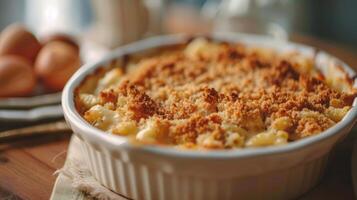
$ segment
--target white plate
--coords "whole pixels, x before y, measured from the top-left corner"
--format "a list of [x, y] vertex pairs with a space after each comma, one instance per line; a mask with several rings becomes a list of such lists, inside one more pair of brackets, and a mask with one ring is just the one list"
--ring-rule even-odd
[[24, 97], [8, 98], [0, 99], [0, 108], [29, 108], [43, 106], [43, 105], [56, 104], [60, 103], [61, 97], [61, 92], [57, 92], [59, 93], [55, 93], [40, 95], [29, 97]]
[[12, 122], [16, 121], [21, 122], [34, 122], [40, 120], [47, 119], [51, 119], [56, 118], [64, 116], [63, 115], [62, 109], [60, 104], [56, 104], [58, 105], [53, 105], [45, 106], [34, 108], [27, 110], [0, 110], [0, 122]]

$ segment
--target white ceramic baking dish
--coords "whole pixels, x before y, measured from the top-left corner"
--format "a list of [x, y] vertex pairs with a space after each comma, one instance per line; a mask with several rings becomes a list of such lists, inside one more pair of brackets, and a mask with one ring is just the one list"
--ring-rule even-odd
[[[321, 134], [294, 142], [284, 146], [248, 149], [205, 151], [182, 151], [170, 147], [152, 146], [133, 146], [123, 137], [107, 134], [87, 123], [76, 110], [74, 104], [74, 90], [86, 76], [92, 73], [96, 68], [107, 65], [115, 60], [121, 59], [123, 55], [141, 52], [158, 47], [185, 42], [187, 37], [180, 35], [157, 37], [134, 43], [121, 48], [99, 62], [85, 65], [70, 79], [63, 92], [62, 103], [65, 117], [75, 134], [82, 140], [83, 154], [90, 169], [96, 179], [105, 186], [116, 192], [128, 197], [135, 199], [164, 200], [182, 200], [193, 199], [197, 200], [220, 199], [289, 199], [297, 197], [310, 189], [318, 182], [324, 171], [330, 153], [338, 141], [345, 137], [353, 125], [357, 116], [356, 99], [353, 107], [348, 113], [343, 120]], [[322, 69], [328, 65], [340, 65], [351, 77], [355, 75], [354, 71], [344, 63], [326, 53], [307, 46], [274, 40], [259, 36], [222, 33], [210, 36], [215, 39], [231, 42], [239, 42], [249, 45], [255, 45], [271, 47], [280, 51], [295, 50], [307, 55], [315, 55], [315, 64]]]

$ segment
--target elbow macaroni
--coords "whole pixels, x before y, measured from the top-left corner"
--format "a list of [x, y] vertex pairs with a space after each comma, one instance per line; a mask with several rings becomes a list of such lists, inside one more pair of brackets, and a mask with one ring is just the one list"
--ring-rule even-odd
[[292, 125], [291, 119], [288, 117], [280, 117], [282, 118], [275, 119], [272, 124], [272, 128], [275, 128], [273, 129], [284, 131], [291, 127]]
[[86, 112], [85, 111], [84, 117], [86, 120], [94, 126], [105, 131], [111, 132], [113, 127], [117, 124], [121, 123], [119, 115], [115, 112], [104, 107], [100, 105], [96, 105], [92, 107]]
[[287, 142], [288, 137], [288, 133], [284, 131], [277, 131], [271, 130], [269, 131], [263, 132], [256, 135], [255, 135], [249, 139], [247, 141], [245, 145], [248, 147], [257, 147], [264, 146], [279, 145], [286, 144]]
[[342, 120], [345, 115], [346, 115], [350, 108], [351, 107], [345, 106], [347, 107], [339, 108], [329, 107], [325, 112], [326, 115], [331, 119], [336, 122], [338, 122]]
[[98, 104], [99, 103], [99, 99], [95, 96], [91, 94], [81, 93], [83, 94], [79, 94], [79, 99], [82, 104], [82, 106], [86, 109], [88, 109]]
[[160, 128], [158, 124], [154, 121], [151, 121], [147, 123], [146, 127], [142, 129], [142, 130], [137, 133], [136, 138], [139, 141], [147, 143], [154, 143], [158, 141], [158, 139], [160, 132]]
[[115, 134], [125, 136], [132, 135], [136, 134], [138, 130], [137, 126], [135, 122], [131, 121], [132, 122], [122, 122], [118, 124], [113, 128], [112, 133]]

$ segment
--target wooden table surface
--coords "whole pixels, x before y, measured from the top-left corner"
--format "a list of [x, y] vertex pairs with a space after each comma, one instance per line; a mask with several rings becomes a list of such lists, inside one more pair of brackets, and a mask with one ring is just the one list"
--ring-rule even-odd
[[[69, 140], [69, 134], [56, 134], [54, 135], [44, 135], [33, 138], [29, 138], [8, 143], [0, 144], [0, 199], [33, 199], [38, 200], [45, 199], [49, 199], [56, 177], [53, 173], [61, 167], [64, 163]], [[335, 154], [332, 158], [327, 170], [326, 174], [318, 186], [308, 193], [302, 196], [301, 199], [354, 199], [351, 177], [351, 158], [352, 138], [356, 138], [356, 134], [350, 134], [350, 139], [341, 144]], [[343, 46], [333, 43], [309, 37], [294, 36], [292, 40], [314, 46], [327, 51], [335, 55], [343, 60], [351, 66], [357, 67], [357, 53]], [[352, 132], [357, 132], [356, 127]]]

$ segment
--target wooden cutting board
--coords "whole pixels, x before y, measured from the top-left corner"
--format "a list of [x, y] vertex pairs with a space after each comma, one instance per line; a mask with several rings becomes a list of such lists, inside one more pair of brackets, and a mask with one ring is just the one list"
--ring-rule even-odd
[[66, 158], [66, 151], [68, 146], [69, 136], [68, 134], [64, 134], [60, 135], [52, 135], [48, 136], [44, 135], [33, 138], [26, 139], [16, 142], [0, 145], [0, 199], [34, 199], [38, 200], [45, 199], [49, 199], [56, 177], [54, 173], [57, 169], [61, 168]]

